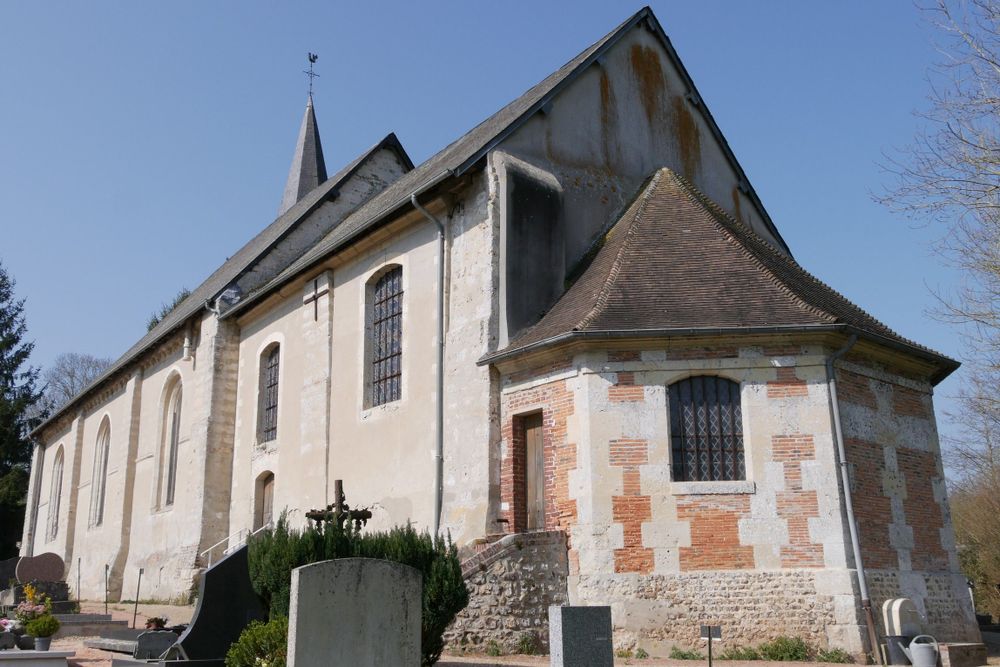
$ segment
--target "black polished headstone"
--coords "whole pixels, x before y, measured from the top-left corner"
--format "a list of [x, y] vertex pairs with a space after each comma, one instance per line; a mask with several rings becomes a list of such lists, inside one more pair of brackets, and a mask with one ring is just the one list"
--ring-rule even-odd
[[201, 583], [198, 604], [190, 624], [177, 641], [186, 656], [191, 660], [224, 658], [231, 644], [237, 640], [245, 627], [253, 620], [266, 620], [267, 614], [262, 602], [252, 588], [248, 565], [248, 548], [243, 546], [215, 564], [203, 574]]
[[0, 590], [12, 588], [16, 583], [16, 577], [15, 575], [17, 562], [21, 559], [17, 556], [12, 558], [4, 560], [0, 560]]
[[153, 630], [144, 632], [136, 638], [136, 648], [132, 657], [139, 659], [151, 659], [160, 657], [178, 640], [178, 636], [174, 632], [162, 630], [162, 631]]

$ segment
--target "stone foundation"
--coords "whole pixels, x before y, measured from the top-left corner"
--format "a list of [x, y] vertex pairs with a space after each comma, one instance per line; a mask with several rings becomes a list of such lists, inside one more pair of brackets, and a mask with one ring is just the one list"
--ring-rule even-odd
[[886, 598], [907, 597], [913, 601], [924, 620], [924, 631], [942, 642], [980, 642], [981, 638], [976, 621], [965, 577], [961, 574], [905, 571], [894, 570], [868, 571], [867, 576], [873, 608], [878, 615]]
[[817, 592], [816, 572], [803, 570], [779, 571], [718, 571], [669, 575], [579, 576], [572, 604], [611, 604], [616, 649], [641, 647], [653, 656], [666, 656], [673, 646], [701, 649], [700, 624], [722, 625], [726, 647], [755, 645], [781, 635], [799, 637], [817, 648], [838, 647], [857, 651], [859, 638], [853, 608], [838, 614], [839, 597]]
[[444, 636], [450, 650], [481, 651], [493, 640], [504, 652], [514, 651], [525, 634], [534, 635], [539, 649], [547, 651], [548, 639], [548, 606], [568, 603], [567, 580], [568, 573], [566, 537], [560, 530], [508, 535], [463, 562], [463, 571], [470, 596], [469, 604], [457, 617]]

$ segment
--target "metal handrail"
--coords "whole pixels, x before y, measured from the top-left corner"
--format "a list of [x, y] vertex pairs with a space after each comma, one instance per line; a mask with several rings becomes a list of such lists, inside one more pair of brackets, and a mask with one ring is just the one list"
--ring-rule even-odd
[[268, 528], [272, 527], [274, 521], [270, 521], [251, 532], [244, 528], [226, 537], [212, 545], [199, 554], [203, 558], [208, 555], [207, 567], [211, 567], [212, 563], [211, 555], [214, 550], [221, 545], [228, 542], [235, 537], [240, 539], [233, 545], [227, 547], [223, 552], [223, 557], [245, 543], [247, 539]]

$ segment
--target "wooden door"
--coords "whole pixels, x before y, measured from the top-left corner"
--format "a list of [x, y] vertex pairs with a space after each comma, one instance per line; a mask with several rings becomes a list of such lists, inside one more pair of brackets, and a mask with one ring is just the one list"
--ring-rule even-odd
[[543, 530], [545, 526], [544, 487], [545, 483], [544, 464], [544, 451], [542, 421], [542, 413], [525, 417], [526, 475], [526, 484], [527, 530]]

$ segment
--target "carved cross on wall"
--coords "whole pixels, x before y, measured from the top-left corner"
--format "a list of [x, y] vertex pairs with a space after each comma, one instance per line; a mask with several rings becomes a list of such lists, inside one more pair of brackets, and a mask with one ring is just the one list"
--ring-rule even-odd
[[321, 297], [329, 292], [329, 283], [325, 280], [321, 286], [319, 277], [312, 280], [312, 290], [304, 295], [303, 302], [305, 304], [312, 303], [314, 307], [314, 321], [318, 321], [318, 302]]

